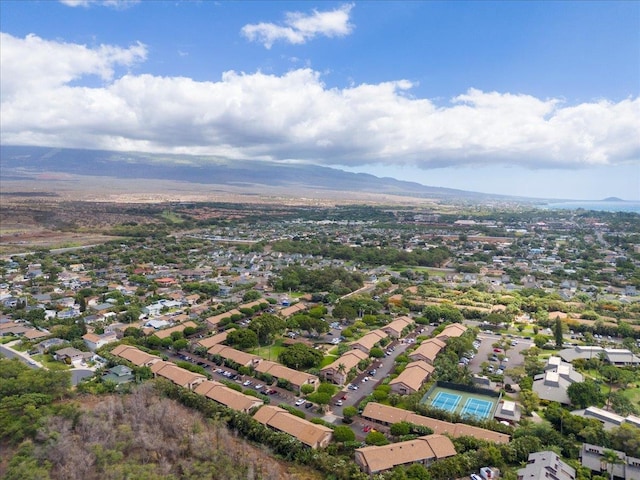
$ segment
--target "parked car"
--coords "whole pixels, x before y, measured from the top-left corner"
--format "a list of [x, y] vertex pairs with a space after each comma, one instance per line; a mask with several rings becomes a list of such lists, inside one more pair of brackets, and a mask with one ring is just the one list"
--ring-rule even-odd
[[261, 390], [264, 386], [263, 384], [259, 384], [254, 387], [257, 390]]
[[295, 404], [296, 406], [300, 406], [304, 404], [305, 402], [305, 400], [301, 398], [301, 399], [296, 400]]
[[308, 409], [313, 407], [313, 403], [309, 402], [308, 401], [305, 405], [305, 409]]
[[502, 350], [498, 348], [494, 348], [493, 351], [497, 353], [500, 353], [501, 351]]
[[245, 380], [247, 381], [243, 382], [243, 386], [248, 386], [252, 384], [253, 383], [249, 380]]
[[337, 406], [342, 406], [343, 404], [343, 400], [340, 399], [336, 401], [335, 404]]

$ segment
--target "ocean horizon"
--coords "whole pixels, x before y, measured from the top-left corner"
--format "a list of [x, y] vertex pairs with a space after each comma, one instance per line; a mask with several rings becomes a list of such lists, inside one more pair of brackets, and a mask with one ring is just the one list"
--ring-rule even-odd
[[598, 211], [615, 212], [623, 212], [640, 213], [640, 201], [568, 201], [564, 202], [558, 202], [543, 204], [541, 208], [548, 209], [577, 210], [577, 209]]

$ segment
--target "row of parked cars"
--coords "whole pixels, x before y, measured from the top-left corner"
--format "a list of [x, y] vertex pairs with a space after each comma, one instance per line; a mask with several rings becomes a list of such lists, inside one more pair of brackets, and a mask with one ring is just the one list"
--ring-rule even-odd
[[[216, 368], [214, 372], [232, 380], [236, 380], [240, 384], [241, 376], [231, 371], [224, 370], [221, 368]], [[273, 389], [268, 388], [262, 392], [263, 394], [270, 395], [277, 393], [277, 391]], [[248, 387], [253, 385], [253, 381], [248, 379], [241, 383], [244, 387]], [[262, 390], [266, 385], [259, 383], [254, 386], [254, 388], [259, 391]]]

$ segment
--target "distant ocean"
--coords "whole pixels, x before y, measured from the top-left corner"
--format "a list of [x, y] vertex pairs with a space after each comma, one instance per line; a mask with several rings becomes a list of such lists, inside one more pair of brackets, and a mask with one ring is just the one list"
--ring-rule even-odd
[[542, 208], [549, 209], [568, 209], [572, 210], [579, 209], [612, 212], [627, 212], [640, 213], [640, 201], [623, 201], [619, 202], [615, 201], [571, 201], [567, 202], [550, 203], [543, 205]]

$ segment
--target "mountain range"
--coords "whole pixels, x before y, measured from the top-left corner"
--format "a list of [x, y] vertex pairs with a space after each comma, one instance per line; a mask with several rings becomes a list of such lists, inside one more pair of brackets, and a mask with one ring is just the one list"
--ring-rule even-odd
[[221, 159], [217, 157], [161, 154], [24, 146], [0, 146], [0, 181], [27, 180], [41, 174], [62, 174], [135, 180], [167, 180], [200, 184], [232, 186], [249, 192], [253, 189], [276, 188], [290, 188], [297, 191], [309, 189], [318, 190], [370, 193], [450, 200], [486, 201], [493, 200], [514, 200], [514, 197], [495, 195], [431, 186], [363, 173], [354, 173], [323, 166], [291, 163], [287, 164], [263, 161]]

